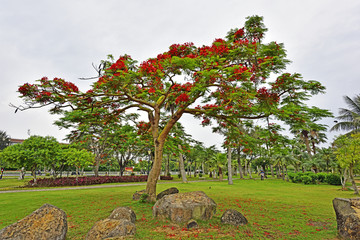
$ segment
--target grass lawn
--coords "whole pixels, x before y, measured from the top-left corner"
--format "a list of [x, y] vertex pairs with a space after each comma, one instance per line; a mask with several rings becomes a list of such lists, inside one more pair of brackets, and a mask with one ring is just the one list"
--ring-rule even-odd
[[[167, 188], [175, 186], [182, 192], [202, 190], [217, 203], [217, 212], [214, 218], [209, 221], [198, 221], [200, 228], [193, 230], [186, 230], [184, 225], [177, 225], [170, 222], [153, 219], [152, 214], [152, 204], [145, 204], [132, 201], [132, 195], [135, 191], [144, 189], [146, 186], [132, 186], [109, 188], [52, 191], [38, 192], [0, 193], [0, 229], [21, 219], [46, 203], [54, 205], [64, 210], [68, 217], [68, 230], [67, 239], [83, 239], [94, 223], [99, 220], [108, 217], [113, 209], [119, 206], [130, 206], [137, 215], [135, 239], [256, 239], [336, 239], [337, 232], [335, 215], [332, 205], [332, 201], [335, 197], [354, 198], [353, 191], [340, 191], [340, 186], [320, 185], [310, 185], [296, 184], [274, 179], [268, 179], [264, 181], [256, 180], [235, 180], [233, 185], [228, 185], [226, 181], [220, 182], [192, 182], [185, 184], [175, 182], [163, 184], [158, 184], [157, 191], [159, 192]], [[235, 227], [221, 224], [220, 219], [223, 212], [230, 207], [244, 214], [249, 222], [246, 226]]]

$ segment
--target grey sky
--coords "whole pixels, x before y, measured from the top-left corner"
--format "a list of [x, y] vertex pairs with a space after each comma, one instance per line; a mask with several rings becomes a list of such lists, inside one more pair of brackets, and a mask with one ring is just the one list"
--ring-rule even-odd
[[[155, 0], [128, 1], [118, 0], [66, 0], [56, 1], [34, 0], [0, 0], [0, 64], [1, 68], [0, 75], [1, 86], [0, 91], [0, 130], [5, 130], [12, 138], [27, 138], [28, 129], [35, 135], [52, 135], [61, 140], [67, 132], [51, 125], [56, 116], [49, 115], [46, 109], [34, 109], [14, 114], [14, 110], [8, 106], [10, 102], [16, 104], [22, 103], [16, 92], [19, 85], [28, 82], [32, 82], [44, 76], [64, 78], [77, 84], [82, 90], [86, 90], [89, 82], [81, 81], [77, 78], [95, 76], [91, 63], [97, 64], [109, 54], [117, 56], [127, 53], [140, 62], [167, 50], [172, 43], [193, 42], [197, 45], [209, 44], [216, 38], [223, 38], [231, 28], [242, 27], [246, 17], [257, 14], [264, 17], [264, 22], [269, 30], [266, 36], [266, 41], [283, 42], [288, 52], [288, 57], [292, 62], [286, 71], [301, 73], [305, 79], [317, 80], [327, 87], [327, 93], [313, 98], [308, 104], [331, 110], [336, 116], [339, 108], [346, 106], [342, 98], [345, 94], [352, 97], [359, 93], [359, 82], [358, 61], [360, 57], [360, 1], [354, 0], [335, 1], [331, 0], [254, 0], [250, 1], [236, 0], [215, 1], [211, 0]], [[187, 117], [182, 121], [195, 139], [202, 141], [209, 145], [222, 143], [221, 137], [212, 134], [210, 129], [199, 128], [199, 122]], [[323, 122], [331, 126], [334, 119], [327, 119]], [[329, 134], [330, 141], [334, 134]]]

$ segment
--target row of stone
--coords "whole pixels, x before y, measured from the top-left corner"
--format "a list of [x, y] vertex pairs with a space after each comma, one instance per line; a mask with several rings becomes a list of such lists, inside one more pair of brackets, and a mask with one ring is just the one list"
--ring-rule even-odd
[[[216, 211], [216, 203], [202, 191], [194, 192], [178, 193], [178, 189], [172, 188], [164, 191], [158, 195], [158, 199], [153, 208], [153, 216], [159, 219], [169, 219], [173, 222], [178, 223], [182, 223], [187, 222], [187, 229], [198, 227], [196, 220], [208, 220], [212, 218]], [[28, 216], [13, 224], [0, 230], [0, 239], [9, 240], [34, 239], [63, 240], [66, 238], [67, 228], [67, 217], [64, 211], [56, 207], [49, 204], [45, 204]], [[129, 207], [118, 207], [112, 212], [108, 218], [99, 221], [95, 223], [86, 236], [86, 240], [117, 238], [136, 234], [136, 225], [135, 227], [136, 216], [135, 212]], [[238, 211], [229, 209], [225, 211], [221, 218], [221, 222], [225, 224], [240, 225], [248, 224], [246, 218]], [[142, 195], [138, 192], [134, 194], [133, 198], [136, 199]]]
[[[0, 231], [0, 240], [18, 240], [29, 239], [40, 240], [44, 239], [49, 240], [65, 240], [68, 228], [67, 223], [67, 217], [64, 211], [50, 204], [44, 204], [44, 205], [26, 217], [15, 223], [6, 227]], [[136, 215], [134, 211], [128, 207], [121, 207], [114, 209], [108, 218], [96, 222], [86, 236], [86, 240], [92, 240], [103, 239], [126, 236], [135, 234], [136, 230], [135, 223], [136, 219]]]

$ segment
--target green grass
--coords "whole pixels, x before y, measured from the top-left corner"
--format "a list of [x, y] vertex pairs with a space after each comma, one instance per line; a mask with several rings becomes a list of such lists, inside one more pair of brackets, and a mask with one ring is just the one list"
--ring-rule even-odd
[[[184, 229], [185, 225], [177, 225], [170, 222], [153, 219], [152, 214], [152, 204], [143, 204], [132, 200], [132, 195], [135, 191], [144, 189], [144, 186], [132, 186], [96, 189], [67, 190], [39, 192], [0, 193], [0, 229], [21, 219], [45, 203], [54, 205], [64, 210], [68, 216], [68, 230], [67, 239], [83, 239], [94, 223], [99, 220], [108, 217], [113, 209], [119, 206], [130, 206], [137, 215], [135, 239], [254, 239], [336, 239], [337, 232], [335, 215], [332, 205], [332, 200], [336, 197], [343, 197], [347, 198], [354, 197], [353, 192], [349, 191], [340, 191], [340, 186], [320, 185], [308, 185], [296, 184], [273, 179], [263, 181], [257, 180], [235, 180], [233, 185], [228, 185], [226, 181], [220, 182], [200, 182], [184, 184], [175, 182], [168, 184], [158, 184], [157, 191], [159, 192], [174, 185], [182, 192], [202, 190], [217, 203], [217, 214], [209, 221], [199, 221], [200, 228], [193, 230]], [[237, 227], [220, 224], [220, 218], [223, 212], [230, 207], [244, 214], [249, 221], [248, 225]]]

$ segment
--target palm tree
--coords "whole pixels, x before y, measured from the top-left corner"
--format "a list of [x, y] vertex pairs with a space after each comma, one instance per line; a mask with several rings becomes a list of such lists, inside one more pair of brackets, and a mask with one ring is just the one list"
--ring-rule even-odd
[[344, 108], [340, 108], [339, 111], [339, 116], [335, 118], [339, 120], [339, 123], [337, 120], [336, 123], [330, 130], [331, 131], [337, 131], [341, 130], [350, 131], [349, 133], [355, 133], [359, 131], [360, 129], [360, 95], [356, 95], [352, 100], [349, 96], [344, 96], [344, 99], [346, 103], [349, 107], [349, 109]]
[[10, 138], [5, 131], [1, 131], [0, 129], [0, 150], [2, 150], [8, 146], [10, 145]]

